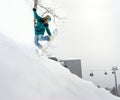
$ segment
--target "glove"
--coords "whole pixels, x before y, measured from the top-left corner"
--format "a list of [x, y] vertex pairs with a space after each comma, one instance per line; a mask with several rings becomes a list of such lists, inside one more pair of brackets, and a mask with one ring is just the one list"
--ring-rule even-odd
[[34, 9], [33, 7], [33, 11], [36, 11], [35, 7]]

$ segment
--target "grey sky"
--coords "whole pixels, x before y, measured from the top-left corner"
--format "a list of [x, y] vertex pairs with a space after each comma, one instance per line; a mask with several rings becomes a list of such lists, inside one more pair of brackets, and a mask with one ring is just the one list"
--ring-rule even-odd
[[[64, 23], [64, 28], [60, 30], [60, 31], [62, 35], [63, 36], [61, 41], [62, 47], [60, 44], [59, 50], [65, 52], [64, 56], [65, 55], [71, 57], [79, 57], [85, 60], [85, 64], [88, 64], [85, 66], [103, 66], [110, 67], [113, 65], [120, 65], [119, 60], [120, 62], [119, 54], [120, 56], [120, 49], [119, 45], [120, 41], [119, 39], [120, 35], [120, 31], [119, 27], [120, 23], [120, 6], [119, 8], [120, 1], [118, 0], [78, 0], [72, 0], [70, 1], [62, 1], [65, 3], [63, 3], [65, 10], [67, 14], [67, 21], [65, 25]], [[65, 48], [64, 50], [62, 49]]]
[[[109, 86], [111, 82], [111, 86], [114, 85], [114, 77], [111, 73], [112, 66], [118, 66], [119, 70], [120, 70], [120, 20], [120, 1], [118, 0], [72, 0], [68, 1], [64, 0], [60, 0], [61, 3], [65, 10], [67, 18], [67, 22], [62, 26], [60, 27], [65, 27], [60, 29], [60, 34], [62, 34], [60, 43], [61, 42], [57, 48], [56, 52], [59, 51], [57, 54], [60, 56], [77, 58], [81, 58], [82, 63], [82, 67], [84, 75], [85, 78], [103, 86]], [[89, 73], [91, 73], [91, 69], [92, 69], [95, 75], [95, 77], [91, 78], [89, 77]], [[105, 70], [107, 70], [108, 74], [106, 77], [104, 74]], [[118, 71], [118, 78], [119, 76], [120, 71]], [[119, 78], [118, 81], [120, 80]]]

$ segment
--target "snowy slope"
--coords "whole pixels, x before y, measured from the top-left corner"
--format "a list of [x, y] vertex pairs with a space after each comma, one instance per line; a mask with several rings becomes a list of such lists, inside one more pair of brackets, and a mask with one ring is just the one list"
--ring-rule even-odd
[[29, 56], [28, 53], [23, 52], [19, 44], [19, 49], [17, 43], [15, 43], [11, 40], [5, 37], [0, 34], [0, 84], [0, 100], [120, 100], [120, 98], [113, 96], [108, 92], [103, 89], [100, 89], [96, 87], [90, 82], [83, 80], [72, 74], [67, 69], [63, 67], [58, 63], [44, 57], [39, 57], [32, 53], [34, 57]]

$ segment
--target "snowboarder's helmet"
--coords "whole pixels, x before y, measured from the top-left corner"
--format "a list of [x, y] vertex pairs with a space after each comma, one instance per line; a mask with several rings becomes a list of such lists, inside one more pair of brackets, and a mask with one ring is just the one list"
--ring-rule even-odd
[[47, 14], [44, 18], [49, 20], [47, 21], [51, 21], [51, 17], [48, 15]]

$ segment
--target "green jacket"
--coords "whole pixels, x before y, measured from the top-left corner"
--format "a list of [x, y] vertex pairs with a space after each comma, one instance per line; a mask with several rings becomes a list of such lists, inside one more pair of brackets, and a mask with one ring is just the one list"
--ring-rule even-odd
[[45, 31], [45, 29], [50, 37], [51, 35], [51, 33], [49, 29], [49, 24], [45, 23], [43, 19], [44, 18], [42, 18], [38, 15], [36, 11], [33, 11], [34, 15], [35, 19], [36, 17], [37, 22], [35, 28], [35, 35], [44, 35]]

